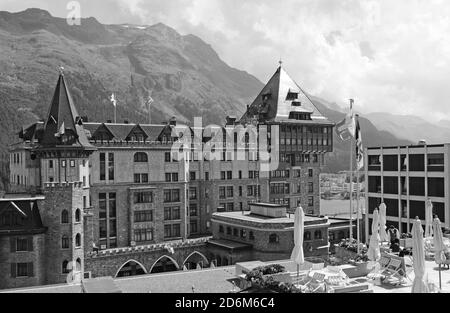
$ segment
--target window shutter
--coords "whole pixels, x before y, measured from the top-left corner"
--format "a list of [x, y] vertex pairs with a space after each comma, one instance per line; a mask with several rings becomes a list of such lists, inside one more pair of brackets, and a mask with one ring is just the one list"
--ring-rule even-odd
[[16, 277], [16, 263], [11, 263], [11, 277], [14, 278]]
[[30, 236], [27, 238], [28, 246], [28, 251], [33, 251], [33, 238], [34, 237]]
[[16, 239], [15, 237], [11, 237], [10, 240], [10, 252], [14, 252], [12, 253], [16, 252]]
[[31, 262], [27, 264], [27, 271], [28, 277], [32, 277], [34, 276], [33, 269], [33, 263]]

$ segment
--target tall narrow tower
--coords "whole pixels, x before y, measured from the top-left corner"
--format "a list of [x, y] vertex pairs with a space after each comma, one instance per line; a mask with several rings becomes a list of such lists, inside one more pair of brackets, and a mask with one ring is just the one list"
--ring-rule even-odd
[[40, 185], [45, 198], [42, 208], [42, 220], [49, 230], [46, 237], [47, 263], [47, 284], [65, 282], [71, 269], [84, 272], [84, 257], [85, 245], [89, 244], [90, 240], [84, 236], [90, 236], [91, 232], [85, 231], [91, 222], [88, 212], [89, 202], [89, 156], [96, 148], [89, 143], [83, 127], [83, 122], [74, 105], [65, 80], [64, 74], [61, 72], [59, 76], [51, 104], [42, 129], [38, 143], [33, 150], [40, 165]]

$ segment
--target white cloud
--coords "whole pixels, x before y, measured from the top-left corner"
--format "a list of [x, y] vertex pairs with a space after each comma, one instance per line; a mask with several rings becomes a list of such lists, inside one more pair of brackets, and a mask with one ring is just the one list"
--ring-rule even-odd
[[[447, 107], [450, 91], [447, 83], [450, 64], [450, 2], [445, 0], [287, 0], [272, 1], [250, 0], [111, 0], [95, 1], [81, 0], [83, 15], [96, 16], [104, 23], [134, 23], [151, 24], [162, 22], [177, 29], [182, 34], [193, 33], [212, 45], [223, 59], [230, 65], [250, 72], [264, 82], [272, 75], [281, 55], [286, 69], [302, 87], [317, 96], [346, 105], [348, 97], [356, 98], [356, 107], [362, 112], [385, 111], [400, 114], [415, 114], [431, 120], [443, 118], [450, 119], [450, 111]], [[15, 5], [9, 0], [0, 0], [0, 8], [11, 9]], [[23, 1], [29, 4], [44, 3], [41, 7], [48, 8], [48, 1]], [[51, 8], [57, 12], [62, 12], [63, 4]]]

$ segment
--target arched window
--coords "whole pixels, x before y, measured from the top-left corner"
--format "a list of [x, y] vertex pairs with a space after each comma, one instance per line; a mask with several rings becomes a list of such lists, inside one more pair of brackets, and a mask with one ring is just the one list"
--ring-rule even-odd
[[316, 230], [314, 233], [314, 239], [322, 239], [322, 232], [320, 230]]
[[304, 241], [308, 241], [311, 240], [311, 233], [309, 232], [305, 232], [304, 235]]
[[62, 263], [62, 273], [65, 274], [69, 273], [70, 271], [69, 267], [68, 266], [69, 262], [66, 260], [65, 259]]
[[81, 220], [81, 210], [79, 209], [77, 209], [75, 213], [75, 222], [80, 222]]
[[249, 238], [250, 240], [254, 240], [255, 239], [253, 231], [250, 231], [249, 234]]
[[277, 234], [271, 234], [269, 237], [269, 243], [277, 243], [279, 242], [279, 238]]
[[67, 210], [63, 210], [61, 213], [61, 222], [62, 224], [66, 224], [69, 223], [69, 215]]
[[77, 271], [81, 271], [81, 259], [79, 258], [77, 258], [76, 262], [76, 266], [75, 270]]
[[78, 233], [77, 232], [75, 239], [75, 243], [76, 247], [80, 247], [81, 245], [81, 235]]
[[70, 244], [69, 241], [69, 237], [67, 235], [63, 235], [61, 241], [61, 245], [62, 249], [68, 249]]
[[134, 162], [140, 162], [138, 163], [148, 162], [148, 155], [146, 153], [142, 152], [138, 152], [134, 154]]

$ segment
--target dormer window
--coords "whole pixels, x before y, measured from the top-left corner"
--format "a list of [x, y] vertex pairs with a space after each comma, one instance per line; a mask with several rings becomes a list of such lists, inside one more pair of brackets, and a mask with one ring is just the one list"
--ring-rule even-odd
[[299, 99], [298, 98], [298, 93], [289, 91], [287, 95], [286, 100], [290, 101], [295, 100]]
[[309, 113], [291, 112], [290, 111], [289, 118], [289, 119], [300, 120], [311, 120], [311, 114]]
[[262, 99], [264, 103], [265, 102], [269, 100], [271, 96], [271, 93], [266, 93], [262, 95]]

